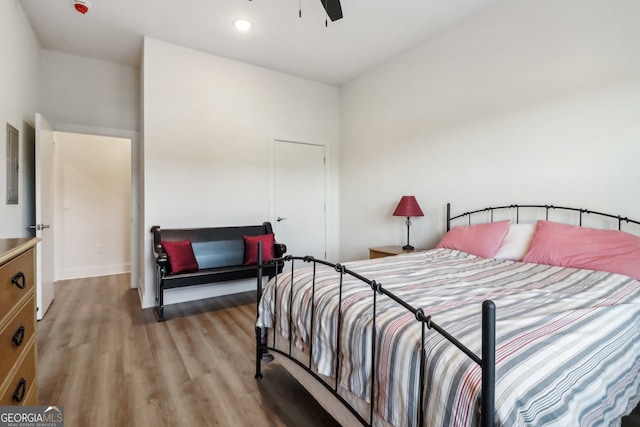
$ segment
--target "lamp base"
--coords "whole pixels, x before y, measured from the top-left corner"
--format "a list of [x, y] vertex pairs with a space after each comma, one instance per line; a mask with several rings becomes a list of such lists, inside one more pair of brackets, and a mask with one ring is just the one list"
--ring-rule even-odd
[[402, 247], [403, 250], [412, 251], [415, 249], [413, 246], [409, 245], [406, 245]]

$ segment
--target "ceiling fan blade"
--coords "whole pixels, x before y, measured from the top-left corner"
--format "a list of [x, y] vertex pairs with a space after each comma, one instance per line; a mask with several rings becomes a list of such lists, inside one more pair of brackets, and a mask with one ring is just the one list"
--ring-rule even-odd
[[343, 18], [342, 10], [340, 0], [320, 0], [322, 3], [331, 21], [335, 21]]

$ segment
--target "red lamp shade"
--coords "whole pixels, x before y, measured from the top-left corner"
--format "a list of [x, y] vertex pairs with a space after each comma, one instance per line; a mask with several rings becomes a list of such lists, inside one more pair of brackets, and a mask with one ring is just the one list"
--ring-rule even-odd
[[403, 250], [413, 251], [414, 247], [409, 244], [409, 231], [411, 223], [410, 217], [424, 216], [424, 215], [415, 197], [416, 196], [402, 196], [402, 197], [395, 210], [393, 213], [394, 216], [401, 216], [406, 217], [407, 235], [407, 245], [403, 246]]
[[402, 197], [395, 210], [392, 215], [394, 216], [415, 217], [420, 216], [424, 216], [423, 212], [420, 207], [415, 197], [416, 196], [402, 196]]

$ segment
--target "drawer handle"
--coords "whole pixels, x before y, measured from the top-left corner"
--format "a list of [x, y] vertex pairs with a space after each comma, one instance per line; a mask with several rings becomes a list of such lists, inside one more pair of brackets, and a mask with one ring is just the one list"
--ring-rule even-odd
[[14, 343], [16, 347], [20, 347], [22, 344], [24, 340], [25, 334], [25, 327], [21, 324], [14, 334], [12, 338], [12, 342]]
[[26, 392], [26, 380], [23, 378], [21, 378], [14, 392], [12, 397], [14, 402], [16, 403], [20, 403], [24, 399]]
[[19, 288], [21, 289], [25, 289], [26, 285], [26, 280], [25, 276], [23, 272], [19, 272], [11, 279], [11, 283], [15, 285]]

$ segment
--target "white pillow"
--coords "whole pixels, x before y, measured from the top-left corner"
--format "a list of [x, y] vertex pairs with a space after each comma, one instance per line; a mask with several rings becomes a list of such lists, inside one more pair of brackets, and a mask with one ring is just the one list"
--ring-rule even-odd
[[501, 246], [494, 257], [496, 259], [520, 261], [524, 258], [536, 228], [536, 223], [531, 224], [510, 224], [508, 233], [505, 237]]

